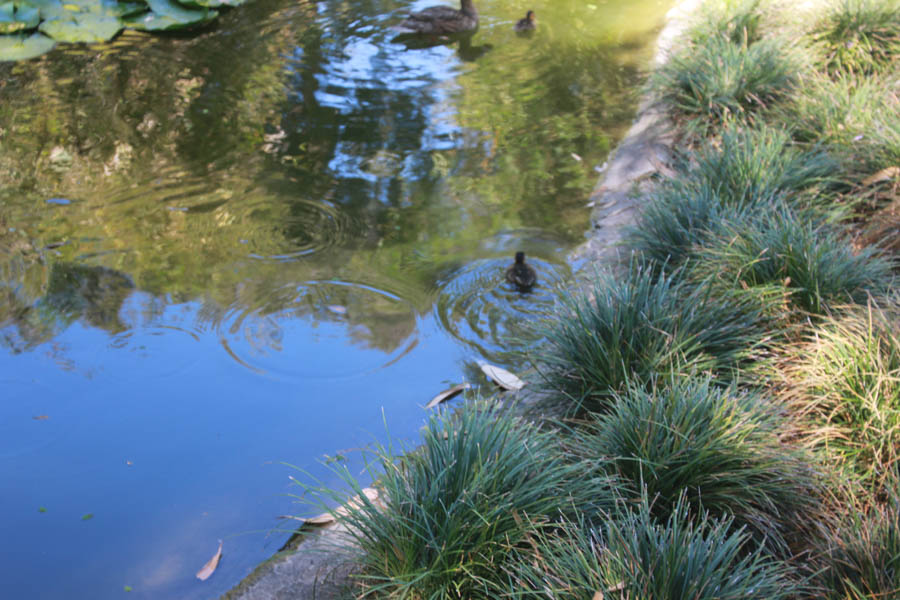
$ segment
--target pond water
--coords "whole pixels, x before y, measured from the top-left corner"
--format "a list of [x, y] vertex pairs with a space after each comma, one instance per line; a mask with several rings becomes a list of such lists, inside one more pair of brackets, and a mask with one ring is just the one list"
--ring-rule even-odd
[[[32, 62], [0, 65], [0, 494], [2, 596], [12, 598], [216, 598], [281, 547], [291, 533], [279, 515], [304, 513], [290, 498], [289, 462], [329, 481], [322, 457], [339, 456], [360, 465], [358, 449], [387, 434], [414, 442], [426, 416], [422, 408], [435, 393], [464, 380], [487, 386], [476, 367], [479, 359], [517, 370], [534, 341], [525, 325], [552, 306], [553, 287], [572, 276], [566, 256], [589, 228], [586, 200], [607, 153], [631, 122], [638, 87], [668, 0], [480, 0], [481, 28], [469, 41], [412, 50], [392, 41], [391, 24], [434, 1], [378, 0], [258, 0], [227, 13], [206, 31], [178, 37], [126, 33], [105, 46], [66, 46]], [[524, 250], [539, 273], [539, 285], [528, 295], [511, 289], [502, 276], [516, 250]], [[538, 14], [539, 28], [531, 37], [516, 37], [511, 25], [531, 7]], [[212, 579], [201, 583], [193, 575], [213, 553], [224, 539], [224, 557]]]

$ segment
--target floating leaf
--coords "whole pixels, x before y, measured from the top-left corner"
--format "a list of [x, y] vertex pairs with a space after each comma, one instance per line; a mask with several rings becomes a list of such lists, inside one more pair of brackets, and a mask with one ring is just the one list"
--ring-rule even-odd
[[215, 11], [206, 8], [195, 10], [187, 9], [172, 0], [147, 0], [152, 11], [145, 15], [126, 20], [126, 24], [137, 29], [152, 31], [175, 29], [187, 27], [213, 19], [219, 14]]
[[41, 421], [50, 419], [48, 415], [37, 415], [33, 417], [31, 417], [35, 420]]
[[49, 38], [38, 33], [29, 36], [19, 35], [6, 35], [0, 36], [0, 61], [14, 61], [30, 59], [41, 55], [49, 51], [55, 46], [56, 42]]
[[196, 576], [199, 580], [204, 581], [210, 577], [216, 569], [222, 554], [222, 550], [223, 544], [222, 540], [219, 540], [219, 545], [217, 550], [213, 557], [196, 573]]
[[9, 2], [0, 4], [0, 34], [9, 34], [36, 28], [40, 20], [40, 14], [38, 8], [25, 5], [19, 5], [12, 2]]
[[132, 587], [128, 585], [124, 585], [124, 591], [127, 592], [131, 592], [133, 588]]
[[38, 511], [41, 513], [45, 513], [47, 512], [47, 508], [42, 506], [43, 507], [39, 507]]
[[340, 315], [347, 315], [347, 307], [340, 305], [328, 305], [326, 308], [331, 312]]
[[65, 18], [55, 18], [44, 21], [39, 27], [40, 31], [51, 37], [56, 41], [72, 43], [83, 42], [89, 43], [107, 41], [113, 38], [124, 26], [122, 22], [118, 17], [91, 13], [84, 13]]
[[436, 395], [424, 408], [428, 409], [432, 408], [454, 397], [463, 391], [471, 387], [469, 383], [462, 383], [454, 386]]
[[223, 6], [232, 7], [239, 6], [245, 3], [248, 0], [184, 0], [181, 4], [191, 7], [196, 7], [217, 8]]
[[516, 391], [524, 387], [525, 383], [515, 375], [499, 367], [485, 363], [480, 365], [483, 372], [500, 387], [507, 390]]
[[81, 517], [81, 520], [85, 521], [90, 520], [94, 518], [94, 514], [92, 513], [87, 513]]

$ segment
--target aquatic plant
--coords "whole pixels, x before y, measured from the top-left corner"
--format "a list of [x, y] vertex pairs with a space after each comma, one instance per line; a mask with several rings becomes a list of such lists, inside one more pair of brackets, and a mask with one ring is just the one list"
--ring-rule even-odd
[[[390, 447], [377, 446], [373, 454], [379, 471], [370, 473], [377, 479], [382, 500], [376, 503], [363, 495], [357, 481], [343, 466], [333, 468], [362, 499], [346, 505], [346, 514], [337, 514], [355, 544], [346, 549], [359, 566], [360, 596], [449, 599], [492, 597], [490, 591], [502, 578], [502, 568], [530, 534], [559, 516], [603, 511], [612, 508], [613, 496], [610, 483], [606, 478], [585, 476], [586, 466], [565, 457], [558, 445], [558, 433], [542, 431], [495, 408], [470, 403], [456, 414], [432, 417], [424, 431], [421, 449], [401, 454]], [[322, 488], [309, 490], [322, 502], [341, 497], [333, 491]]]
[[547, 387], [555, 392], [569, 414], [606, 410], [618, 391], [623, 391], [628, 383], [649, 383], [654, 376], [675, 371], [708, 371], [716, 373], [726, 380], [754, 361], [767, 336], [767, 323], [758, 308], [741, 299], [716, 296], [705, 286], [693, 286], [674, 276], [654, 273], [634, 265], [625, 275], [601, 274], [587, 292], [562, 295], [555, 315], [541, 326], [541, 333], [548, 341], [539, 350], [537, 362]]
[[0, 5], [0, 61], [22, 60], [40, 55], [52, 49], [57, 42], [100, 42], [112, 39], [124, 28], [151, 31], [180, 29], [208, 22], [219, 16], [215, 8], [242, 5], [246, 0], [137, 0], [130, 1], [100, 0], [14, 0]]

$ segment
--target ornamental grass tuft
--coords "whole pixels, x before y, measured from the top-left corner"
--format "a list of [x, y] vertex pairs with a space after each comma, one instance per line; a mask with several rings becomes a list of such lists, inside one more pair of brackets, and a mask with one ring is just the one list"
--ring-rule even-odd
[[825, 15], [815, 27], [812, 33], [814, 44], [820, 55], [823, 68], [830, 74], [870, 75], [893, 67], [900, 56], [900, 3], [896, 0], [843, 0]]
[[803, 434], [810, 445], [823, 451], [827, 461], [853, 479], [871, 489], [879, 487], [900, 459], [900, 324], [900, 308], [895, 304], [888, 304], [883, 308], [870, 301], [868, 306], [847, 308], [824, 320], [806, 339], [785, 348], [780, 369], [787, 402], [803, 424]]
[[606, 410], [617, 392], [624, 390], [629, 383], [648, 384], [653, 378], [669, 372], [711, 372], [726, 380], [736, 376], [739, 369], [752, 366], [768, 339], [771, 324], [757, 305], [738, 297], [724, 297], [712, 294], [708, 287], [690, 285], [675, 275], [657, 274], [634, 265], [624, 274], [605, 274], [598, 277], [589, 292], [561, 295], [555, 316], [543, 324], [540, 332], [548, 342], [539, 349], [538, 367], [545, 379], [545, 385], [560, 394], [569, 415]]
[[684, 49], [674, 54], [651, 76], [650, 86], [676, 117], [684, 121], [693, 121], [702, 128], [719, 125], [733, 119], [743, 122], [755, 122], [759, 112], [769, 108], [791, 91], [796, 83], [801, 64], [796, 52], [785, 43], [774, 39], [763, 39], [750, 44], [735, 43], [725, 35], [710, 35], [696, 42], [688, 43]]
[[888, 291], [894, 279], [892, 261], [883, 257], [870, 247], [855, 253], [848, 241], [826, 226], [817, 224], [788, 210], [776, 210], [733, 224], [725, 225], [695, 253], [696, 259], [691, 266], [691, 275], [739, 293], [746, 292], [774, 300], [773, 310], [823, 315], [833, 306], [851, 303], [865, 303], [870, 294], [880, 295]]
[[896, 599], [900, 594], [900, 483], [895, 469], [888, 480], [884, 501], [869, 502], [864, 506], [845, 506], [835, 528], [825, 531], [824, 542], [817, 565], [819, 572], [819, 585], [826, 600], [859, 600]]
[[608, 519], [598, 528], [586, 530], [583, 526], [569, 525], [555, 532], [541, 534], [535, 538], [533, 555], [523, 557], [508, 594], [511, 598], [551, 600], [589, 600], [600, 598], [663, 600], [786, 600], [794, 597], [802, 589], [790, 567], [774, 559], [755, 543], [744, 529], [736, 527], [729, 518], [715, 519], [704, 513], [693, 513], [686, 502], [677, 502], [668, 518], [656, 519], [645, 498], [636, 511]]
[[[609, 510], [614, 502], [609, 480], [585, 476], [586, 467], [565, 457], [558, 445], [558, 434], [541, 430], [498, 409], [480, 405], [465, 405], [458, 414], [432, 417], [424, 431], [422, 448], [402, 454], [389, 447], [376, 446], [374, 453], [376, 467], [370, 473], [377, 482], [381, 501], [371, 501], [361, 493], [360, 484], [343, 466], [332, 467], [362, 499], [346, 504], [344, 511], [330, 509], [346, 527], [353, 544], [344, 548], [359, 567], [357, 597], [383, 597], [445, 599], [490, 598], [512, 553], [525, 542], [528, 535], [563, 515]], [[307, 487], [320, 504], [343, 499], [341, 495], [328, 489]]]
[[772, 403], [757, 394], [719, 387], [708, 377], [671, 377], [659, 380], [652, 391], [634, 387], [618, 397], [608, 413], [598, 415], [577, 433], [577, 451], [598, 466], [600, 473], [616, 477], [622, 484], [620, 490], [624, 495], [641, 489], [649, 497], [651, 513], [664, 520], [676, 512], [679, 503], [685, 503], [698, 513], [704, 510], [717, 517], [728, 516], [780, 549], [786, 548], [786, 541], [812, 505], [816, 481], [801, 452], [781, 442], [778, 436], [785, 423], [774, 411]]

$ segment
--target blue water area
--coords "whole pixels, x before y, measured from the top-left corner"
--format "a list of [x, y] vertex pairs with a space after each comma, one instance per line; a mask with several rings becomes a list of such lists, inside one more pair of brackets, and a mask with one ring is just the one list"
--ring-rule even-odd
[[[566, 256], [590, 228], [586, 202], [603, 160], [626, 129], [667, 1], [536, 0], [532, 5], [481, 0], [481, 29], [469, 39], [432, 40], [415, 50], [393, 40], [392, 26], [426, 1], [260, 0], [224, 13], [212, 27], [173, 36], [127, 32], [107, 45], [64, 45], [36, 60], [0, 65], [0, 476], [2, 598], [215, 598], [228, 590], [287, 542], [295, 522], [278, 517], [320, 512], [296, 501], [301, 489], [289, 478], [341, 485], [325, 462], [338, 460], [364, 479], [364, 449], [391, 436], [415, 445], [432, 396], [467, 380], [483, 395], [495, 392], [476, 366], [484, 360], [520, 373], [542, 342], [532, 325], [552, 311], [558, 290], [573, 278]], [[538, 273], [538, 285], [524, 294], [505, 281], [504, 272], [520, 249]], [[538, 13], [538, 29], [529, 37], [516, 36], [511, 27], [528, 7]], [[214, 553], [222, 539], [223, 557], [213, 577], [201, 582], [194, 575]]]

